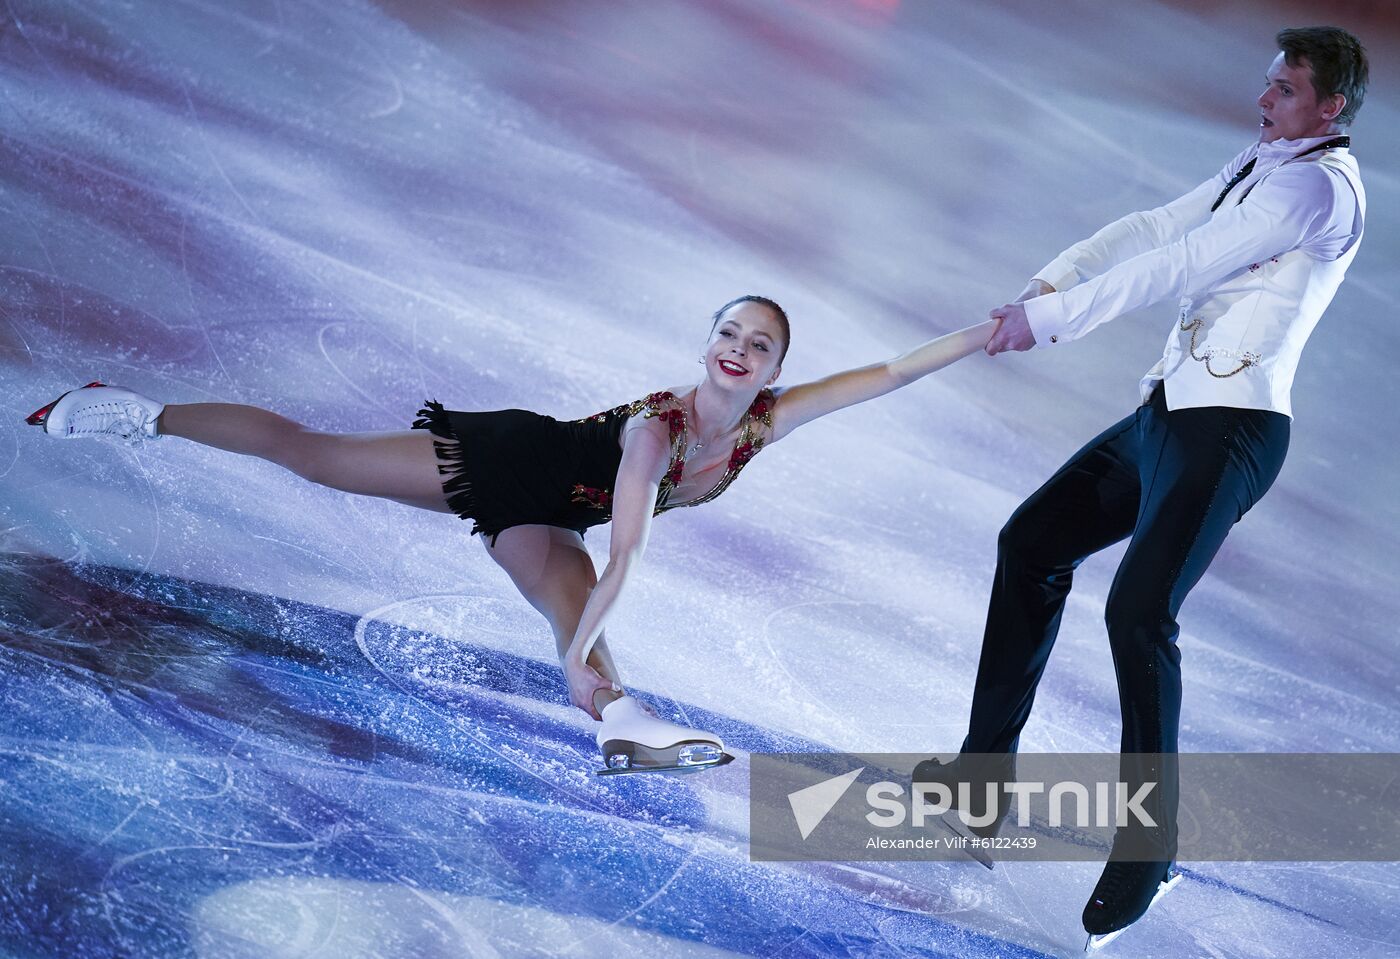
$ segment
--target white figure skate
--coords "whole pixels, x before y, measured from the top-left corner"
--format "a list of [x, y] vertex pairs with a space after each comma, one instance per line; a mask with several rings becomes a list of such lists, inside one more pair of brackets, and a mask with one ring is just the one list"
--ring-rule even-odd
[[602, 709], [602, 725], [597, 735], [597, 742], [602, 751], [606, 768], [598, 771], [596, 775], [612, 775], [628, 773], [687, 773], [720, 766], [732, 761], [734, 757], [725, 752], [722, 740], [713, 734], [666, 721], [649, 714], [640, 702], [631, 696], [622, 696]]
[[66, 393], [26, 418], [29, 425], [42, 427], [47, 434], [63, 438], [110, 436], [120, 438], [133, 446], [147, 439], [158, 438], [157, 420], [165, 405], [128, 390], [107, 386], [97, 381]]

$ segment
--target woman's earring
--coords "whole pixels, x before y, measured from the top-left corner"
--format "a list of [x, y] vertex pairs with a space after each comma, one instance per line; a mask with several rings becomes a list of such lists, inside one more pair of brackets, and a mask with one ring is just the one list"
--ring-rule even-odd
[[698, 358], [697, 362], [702, 365], [704, 365], [705, 361], [705, 359], [703, 355], [702, 355]]

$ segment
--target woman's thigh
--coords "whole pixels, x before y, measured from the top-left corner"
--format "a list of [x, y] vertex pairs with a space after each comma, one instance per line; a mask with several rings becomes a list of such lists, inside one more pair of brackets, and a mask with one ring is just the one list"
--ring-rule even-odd
[[[566, 651], [574, 636], [584, 608], [597, 581], [595, 568], [581, 537], [576, 531], [543, 525], [521, 525], [501, 531], [494, 546], [483, 536], [488, 554], [510, 577], [524, 598], [550, 622], [560, 656]], [[605, 676], [617, 680], [616, 671], [604, 641], [599, 639], [588, 661]]]
[[421, 430], [339, 434], [307, 431], [302, 438], [305, 448], [300, 455], [304, 463], [298, 472], [318, 483], [347, 492], [389, 499], [426, 509], [451, 513], [444, 496], [438, 458], [431, 433]]
[[510, 577], [523, 596], [553, 624], [557, 620], [570, 630], [574, 628], [596, 580], [595, 570], [580, 535], [574, 531], [546, 525], [523, 525], [508, 528], [499, 534], [492, 545], [487, 537], [481, 537], [489, 555]]

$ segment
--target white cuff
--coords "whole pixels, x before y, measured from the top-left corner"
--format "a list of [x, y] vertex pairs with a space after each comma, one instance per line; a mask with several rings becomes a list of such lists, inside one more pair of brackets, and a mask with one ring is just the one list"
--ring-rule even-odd
[[1063, 300], [1062, 294], [1052, 293], [1026, 300], [1021, 304], [1025, 310], [1027, 321], [1038, 347], [1046, 347], [1071, 339], [1067, 323], [1064, 317]]

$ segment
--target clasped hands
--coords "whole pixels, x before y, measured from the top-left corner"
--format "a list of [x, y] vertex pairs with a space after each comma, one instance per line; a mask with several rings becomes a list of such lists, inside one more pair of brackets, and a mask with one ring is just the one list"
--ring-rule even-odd
[[1015, 301], [991, 310], [989, 314], [990, 318], [999, 321], [996, 330], [984, 348], [989, 357], [1007, 351], [1027, 351], [1035, 345], [1035, 340], [1027, 320], [1023, 302], [1028, 299], [1056, 291], [1050, 285], [1038, 279], [1033, 279]]

